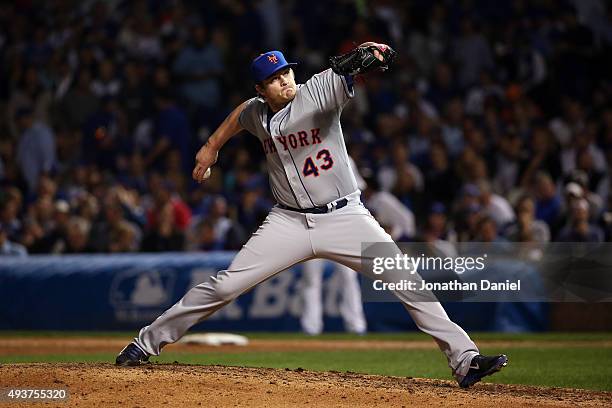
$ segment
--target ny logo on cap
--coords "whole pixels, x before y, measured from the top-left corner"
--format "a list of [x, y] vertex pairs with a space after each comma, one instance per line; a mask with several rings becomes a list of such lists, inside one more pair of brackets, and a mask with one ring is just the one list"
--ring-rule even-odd
[[268, 59], [271, 63], [276, 64], [278, 63], [278, 59], [276, 55], [270, 55], [269, 54]]

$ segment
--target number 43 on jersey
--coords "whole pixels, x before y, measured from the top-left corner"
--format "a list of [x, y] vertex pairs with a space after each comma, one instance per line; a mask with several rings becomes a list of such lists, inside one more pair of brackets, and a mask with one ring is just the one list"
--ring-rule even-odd
[[[324, 149], [319, 151], [316, 155], [316, 161], [310, 156], [305, 160], [303, 169], [303, 173], [305, 177], [312, 175], [315, 177], [319, 177], [319, 169], [328, 170], [333, 167], [334, 163], [330, 153], [327, 149]], [[319, 164], [318, 168], [316, 163]]]

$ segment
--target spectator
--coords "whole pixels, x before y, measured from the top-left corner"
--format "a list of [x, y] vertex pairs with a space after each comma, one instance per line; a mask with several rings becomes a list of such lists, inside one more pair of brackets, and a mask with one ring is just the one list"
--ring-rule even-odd
[[485, 161], [477, 155], [472, 147], [468, 146], [462, 152], [455, 162], [455, 166], [454, 170], [457, 176], [461, 181], [472, 184], [476, 183], [484, 177], [487, 177], [487, 167]]
[[478, 228], [480, 219], [484, 216], [479, 205], [475, 203], [468, 203], [463, 205], [455, 215], [454, 217], [455, 221], [455, 226], [457, 233], [458, 242], [465, 242], [477, 240], [478, 234], [479, 233]]
[[604, 239], [606, 243], [612, 240], [612, 194], [607, 197], [607, 204], [598, 221], [605, 234]]
[[482, 209], [479, 203], [480, 192], [475, 184], [468, 183], [463, 186], [459, 195], [454, 204], [452, 217], [454, 221], [454, 226], [459, 241], [469, 241], [475, 239], [476, 229], [476, 225], [479, 219], [483, 216]]
[[47, 238], [53, 235], [55, 227], [55, 209], [53, 195], [39, 195], [35, 202], [30, 205], [28, 209], [28, 215], [22, 237], [22, 242], [28, 249], [28, 253], [48, 253], [52, 248], [52, 242]]
[[459, 68], [459, 73], [458, 77], [460, 85], [464, 89], [476, 83], [481, 72], [493, 68], [493, 58], [491, 49], [487, 40], [481, 33], [477, 24], [472, 20], [465, 17], [461, 23], [461, 35], [456, 41], [453, 48], [454, 52], [453, 57], [457, 63]]
[[423, 190], [423, 175], [419, 168], [410, 162], [409, 157], [409, 152], [407, 146], [401, 142], [395, 142], [391, 147], [392, 162], [390, 166], [385, 166], [380, 169], [378, 175], [378, 182], [383, 191], [390, 191], [400, 180], [404, 174], [409, 174], [414, 183], [415, 190], [419, 192]]
[[135, 61], [128, 61], [123, 68], [123, 84], [117, 98], [122, 110], [125, 114], [128, 133], [133, 134], [139, 124], [148, 116], [148, 112], [152, 111], [152, 97], [150, 89], [145, 82], [146, 79], [144, 67]]
[[490, 103], [493, 101], [500, 101], [504, 99], [504, 92], [502, 87], [494, 81], [493, 76], [491, 71], [483, 70], [479, 76], [479, 83], [474, 85], [467, 93], [465, 104], [465, 110], [468, 115], [480, 116], [484, 115], [485, 104]]
[[404, 206], [414, 212], [420, 212], [422, 208], [422, 198], [417, 189], [417, 182], [415, 179], [414, 174], [407, 168], [399, 169], [397, 178], [391, 192]]
[[9, 229], [2, 223], [0, 223], [0, 256], [18, 256], [23, 257], [28, 255], [26, 248], [23, 245], [10, 241], [8, 237]]
[[97, 252], [133, 252], [139, 249], [142, 236], [139, 226], [125, 219], [124, 210], [119, 200], [110, 193], [105, 200], [103, 208], [103, 217], [93, 225], [93, 230], [92, 235], [96, 237], [96, 241], [92, 243]]
[[246, 241], [246, 237], [239, 224], [236, 223], [228, 217], [228, 207], [226, 199], [219, 195], [213, 202], [209, 214], [208, 219], [213, 223], [215, 236], [218, 242], [222, 242], [222, 248], [226, 250], [239, 250]]
[[445, 144], [451, 157], [456, 157], [463, 151], [464, 145], [463, 126], [464, 112], [463, 103], [460, 98], [453, 98], [444, 106], [445, 112], [442, 124], [442, 137]]
[[572, 205], [576, 200], [584, 198], [589, 203], [590, 217], [591, 220], [596, 220], [599, 216], [604, 207], [604, 203], [602, 198], [588, 190], [584, 185], [587, 184], [583, 175], [576, 173], [574, 177], [569, 180], [577, 180], [575, 181], [571, 181], [564, 186], [564, 199], [563, 214], [565, 217], [572, 207]]
[[15, 143], [13, 138], [10, 135], [7, 127], [0, 126], [0, 183], [10, 183], [11, 180], [15, 181], [16, 179], [14, 157]]
[[603, 173], [607, 170], [607, 166], [605, 156], [601, 150], [595, 143], [595, 139], [597, 130], [592, 123], [575, 133], [572, 145], [564, 149], [561, 153], [561, 163], [564, 176], [569, 174], [580, 165], [584, 170], [599, 174]]
[[108, 251], [112, 253], [125, 252], [137, 252], [140, 248], [140, 242], [141, 234], [135, 225], [126, 221], [122, 220], [113, 227], [110, 232], [110, 243], [108, 249]]
[[549, 123], [549, 128], [555, 137], [562, 149], [570, 148], [575, 134], [581, 131], [585, 125], [585, 115], [583, 107], [581, 106], [579, 102], [568, 97], [564, 97], [561, 102], [563, 112], [562, 115], [554, 117]]
[[68, 222], [66, 240], [66, 245], [62, 253], [67, 254], [92, 253], [93, 251], [90, 245], [90, 230], [91, 224], [86, 219], [76, 216], [72, 216]]
[[77, 215], [85, 219], [91, 224], [96, 220], [99, 215], [100, 211], [100, 206], [98, 201], [96, 197], [89, 193], [83, 193], [83, 194], [75, 198], [75, 211]]
[[426, 99], [432, 102], [435, 106], [438, 112], [442, 112], [444, 108], [450, 100], [460, 96], [460, 91], [456, 85], [453, 75], [453, 71], [449, 63], [441, 60], [436, 66], [434, 73], [434, 80], [429, 86], [425, 95]]
[[368, 177], [367, 185], [363, 193], [364, 202], [367, 208], [371, 210], [373, 214], [379, 222], [389, 228], [389, 233], [396, 241], [412, 239], [416, 236], [416, 232], [415, 217], [413, 212], [406, 206], [394, 195], [386, 191], [380, 191], [378, 183], [375, 179]]
[[203, 251], [206, 248], [221, 250], [239, 250], [246, 241], [246, 237], [242, 228], [237, 222], [228, 217], [228, 204], [226, 199], [221, 196], [217, 196], [212, 199], [208, 214], [192, 219], [193, 231], [188, 234], [189, 238], [187, 246], [190, 250], [198, 249]]
[[25, 62], [33, 67], [40, 68], [44, 68], [47, 63], [51, 58], [53, 51], [51, 44], [49, 42], [48, 31], [44, 25], [38, 25], [33, 32], [32, 39], [27, 45], [24, 51]]
[[9, 187], [3, 190], [0, 190], [0, 224], [2, 224], [10, 240], [16, 240], [21, 232], [23, 225], [20, 215], [23, 203], [23, 199], [20, 190], [15, 187]]
[[28, 192], [33, 193], [38, 188], [38, 184], [41, 176], [48, 174], [53, 170], [56, 163], [56, 158], [54, 134], [48, 126], [41, 122], [35, 122], [32, 109], [30, 108], [22, 108], [17, 112], [16, 117], [18, 126], [20, 133], [20, 140], [17, 149], [17, 162], [27, 185]]
[[142, 245], [142, 251], [149, 252], [179, 251], [184, 249], [185, 236], [176, 221], [176, 216], [174, 208], [170, 202], [166, 202], [163, 207], [159, 208], [155, 216], [156, 222], [150, 224], [149, 229], [144, 237]]
[[604, 237], [603, 231], [597, 226], [589, 222], [589, 205], [587, 199], [578, 199], [572, 203], [570, 216], [567, 224], [559, 233], [556, 241], [565, 242], [602, 242]]
[[602, 164], [603, 168], [599, 170], [596, 166], [593, 152], [588, 149], [583, 149], [576, 152], [576, 169], [585, 174], [585, 178], [587, 182], [584, 187], [588, 190], [594, 192], [602, 190], [602, 185], [607, 183], [608, 171], [607, 164], [603, 158]]
[[38, 244], [38, 248], [40, 248], [40, 252], [47, 253], [61, 253], [65, 248], [65, 244], [64, 240], [67, 235], [70, 216], [70, 205], [64, 200], [57, 200], [54, 204], [53, 219], [51, 228], [47, 231]]
[[189, 246], [191, 250], [209, 251], [216, 250], [222, 250], [224, 243], [217, 238], [215, 232], [215, 227], [213, 221], [207, 219], [203, 219], [195, 225], [190, 241]]
[[247, 236], [254, 233], [266, 217], [271, 205], [264, 195], [261, 181], [256, 178], [252, 178], [245, 183], [243, 192], [240, 199], [240, 204], [238, 208], [238, 220], [244, 229]]
[[493, 182], [497, 190], [503, 194], [507, 194], [511, 193], [514, 187], [519, 184], [521, 173], [521, 164], [525, 159], [523, 151], [523, 144], [522, 140], [515, 129], [509, 129], [498, 141], [497, 152], [494, 159], [495, 175]]
[[118, 35], [118, 43], [127, 53], [131, 57], [145, 61], [154, 61], [158, 59], [162, 56], [162, 49], [160, 40], [158, 34], [155, 30], [154, 22], [146, 10], [133, 10], [133, 14], [128, 17], [122, 27]]
[[98, 98], [111, 97], [116, 97], [120, 93], [122, 84], [116, 75], [115, 69], [115, 65], [111, 59], [102, 60], [99, 65], [99, 72], [97, 77], [92, 81], [91, 86], [92, 91]]
[[[175, 230], [181, 233], [188, 227], [191, 217], [191, 210], [180, 197], [174, 194], [174, 186], [170, 183], [157, 175], [153, 175], [150, 181], [150, 190], [152, 193], [153, 203], [147, 214], [147, 230], [163, 231], [164, 236], [168, 236]], [[166, 225], [161, 226], [161, 222], [173, 224], [171, 229]]]
[[559, 158], [559, 150], [553, 136], [547, 128], [542, 126], [535, 126], [532, 131], [531, 138], [530, 153], [527, 157], [523, 159], [522, 166], [522, 173], [520, 177], [520, 186], [527, 189], [537, 172], [547, 172], [556, 181], [561, 175], [561, 166]]
[[120, 159], [125, 157], [126, 153], [130, 148], [126, 145], [130, 142], [126, 136], [127, 130], [125, 126], [125, 122], [116, 100], [111, 96], [106, 96], [100, 100], [100, 109], [93, 113], [87, 120], [83, 128], [82, 137], [82, 144], [83, 160], [88, 164], [94, 164], [100, 168], [106, 168], [116, 170]]
[[86, 69], [82, 69], [77, 75], [76, 81], [71, 90], [69, 90], [61, 101], [58, 108], [59, 112], [59, 120], [71, 129], [81, 129], [87, 119], [93, 115], [98, 109], [100, 103], [98, 99], [91, 89], [91, 72]]
[[[423, 114], [417, 114], [416, 121], [416, 129], [415, 133], [409, 135], [408, 145], [408, 149], [411, 153], [412, 158], [414, 158], [415, 164], [420, 165], [427, 163], [429, 154], [431, 153], [432, 143], [440, 143], [440, 129], [437, 121]], [[447, 150], [445, 145], [443, 149]]]
[[493, 192], [489, 183], [485, 180], [481, 180], [477, 187], [480, 194], [479, 199], [484, 212], [496, 222], [498, 229], [502, 229], [515, 220], [515, 215], [513, 210], [507, 199], [500, 195]]
[[425, 178], [425, 186], [427, 186], [424, 192], [429, 203], [439, 202], [446, 206], [450, 206], [456, 194], [457, 188], [459, 181], [451, 166], [447, 151], [445, 145], [440, 142], [432, 144], [429, 157], [429, 161]]
[[146, 168], [144, 160], [140, 153], [133, 153], [128, 159], [127, 169], [117, 175], [118, 180], [125, 188], [132, 189], [141, 194], [145, 193], [147, 189], [147, 179]]
[[545, 222], [551, 229], [555, 226], [561, 213], [561, 199], [556, 190], [556, 187], [551, 177], [546, 173], [538, 173], [536, 176], [532, 186], [536, 200], [536, 218]]
[[524, 195], [517, 201], [516, 208], [517, 220], [506, 230], [505, 234], [508, 239], [515, 242], [533, 242], [544, 243], [550, 241], [550, 230], [545, 222], [535, 219], [535, 203], [532, 197], [528, 195]]
[[448, 219], [446, 212], [447, 210], [445, 204], [438, 202], [434, 202], [431, 206], [424, 226], [422, 232], [421, 237], [424, 242], [430, 242], [445, 241], [453, 243], [457, 241], [457, 236], [454, 230], [449, 226]]
[[188, 120], [186, 114], [176, 105], [173, 95], [167, 90], [160, 90], [155, 96], [158, 113], [155, 123], [156, 142], [145, 158], [145, 166], [153, 166], [159, 169], [163, 164], [166, 156], [170, 150], [175, 150], [179, 152], [181, 160], [181, 167], [188, 175], [192, 167], [193, 160], [191, 149], [191, 132]]
[[477, 156], [485, 158], [490, 162], [491, 151], [491, 142], [486, 139], [484, 131], [481, 127], [475, 124], [475, 121], [469, 119], [464, 121], [464, 132], [465, 146], [473, 151]]
[[505, 238], [499, 235], [498, 231], [497, 224], [493, 218], [487, 216], [483, 216], [478, 222], [476, 226], [476, 240], [482, 242], [506, 242]]
[[416, 84], [410, 84], [403, 89], [401, 93], [402, 99], [395, 107], [394, 112], [398, 117], [407, 121], [408, 121], [414, 117], [423, 116], [427, 117], [429, 119], [433, 120], [438, 118], [438, 111], [433, 105], [422, 96], [422, 93]]
[[181, 83], [181, 90], [182, 94], [194, 107], [198, 108], [203, 107], [207, 109], [212, 109], [218, 106], [221, 95], [219, 76], [224, 68], [222, 55], [217, 47], [208, 40], [208, 29], [200, 24], [192, 29], [191, 40], [190, 44], [180, 52], [173, 66], [173, 71], [178, 77]]
[[40, 76], [35, 67], [31, 67], [26, 68], [16, 90], [13, 92], [7, 108], [9, 126], [14, 137], [20, 136], [20, 129], [17, 121], [17, 116], [20, 111], [29, 110], [35, 122], [50, 123], [49, 112], [52, 99], [51, 93], [44, 87], [40, 80]]
[[31, 219], [26, 219], [22, 230], [20, 239], [19, 243], [23, 245], [27, 250], [28, 253], [38, 253], [43, 252], [40, 248], [39, 242], [45, 236], [45, 232], [39, 224], [35, 220]]

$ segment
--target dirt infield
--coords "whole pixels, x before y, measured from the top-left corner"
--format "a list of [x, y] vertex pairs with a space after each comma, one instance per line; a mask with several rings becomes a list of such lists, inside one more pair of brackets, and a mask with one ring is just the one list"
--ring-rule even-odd
[[[41, 405], [80, 407], [120, 406], [127, 407], [290, 407], [453, 407], [460, 406], [473, 408], [486, 407], [573, 407], [577, 406], [608, 407], [612, 405], [612, 393], [565, 389], [489, 384], [478, 384], [470, 390], [461, 390], [452, 382], [446, 381], [331, 372], [325, 373], [301, 370], [156, 364], [131, 368], [117, 368], [110, 364], [62, 364], [35, 363], [0, 365], [1, 387], [20, 387], [54, 389], [63, 388], [69, 391], [69, 401]], [[0, 406], [31, 406], [31, 403], [10, 403], [0, 402]]]
[[[110, 364], [34, 363], [0, 365], [0, 387], [14, 387], [67, 389], [71, 395], [68, 402], [56, 402], [40, 405], [80, 407], [116, 406], [135, 407], [246, 407], [320, 406], [325, 407], [433, 407], [462, 406], [471, 408], [484, 407], [539, 407], [612, 406], [612, 393], [593, 391], [492, 384], [479, 384], [468, 391], [459, 389], [454, 382], [447, 381], [333, 372], [320, 372], [301, 370], [188, 365], [176, 364], [151, 364], [144, 367], [118, 368]], [[166, 350], [181, 353], [272, 351], [399, 349], [428, 349], [437, 347], [433, 341], [351, 340], [286, 339], [280, 340], [251, 340], [248, 346], [211, 346], [180, 344], [169, 345]], [[95, 337], [38, 337], [16, 338], [0, 338], [0, 355], [55, 354], [110, 352], [115, 353], [125, 345], [127, 339]], [[580, 346], [584, 342], [574, 341], [546, 342], [548, 347]], [[509, 342], [495, 341], [480, 341], [483, 346], [502, 347]], [[0, 402], [0, 408], [7, 406], [31, 406], [31, 403], [16, 404]], [[603, 340], [594, 342], [602, 347], [611, 347], [612, 341]], [[520, 342], [527, 347], [531, 342]]]
[[[174, 344], [166, 346], [165, 351], [193, 353], [198, 352], [202, 353], [214, 351], [219, 352], [286, 351], [319, 351], [342, 350], [393, 350], [416, 349], [436, 349], [437, 346], [433, 340], [416, 341], [382, 340], [345, 340], [289, 339], [273, 340], [269, 339], [261, 340], [254, 339], [249, 341], [248, 346], [214, 346], [183, 344]], [[51, 337], [28, 337], [26, 338], [0, 338], [0, 355], [37, 354], [57, 354], [72, 353], [77, 350], [82, 353], [97, 352], [116, 352], [124, 347], [130, 339], [78, 337], [57, 338]], [[589, 346], [612, 347], [612, 340], [580, 341], [500, 341], [482, 340], [478, 342], [480, 347], [501, 348], [508, 346], [519, 346], [528, 347], [539, 346], [548, 348], [555, 347], [559, 348]]]

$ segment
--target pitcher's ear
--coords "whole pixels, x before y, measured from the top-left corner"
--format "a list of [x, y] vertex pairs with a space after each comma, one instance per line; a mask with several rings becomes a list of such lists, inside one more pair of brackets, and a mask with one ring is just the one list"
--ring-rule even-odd
[[256, 83], [258, 84], [255, 84], [255, 89], [259, 97], [264, 97], [263, 92], [263, 87], [260, 83]]

